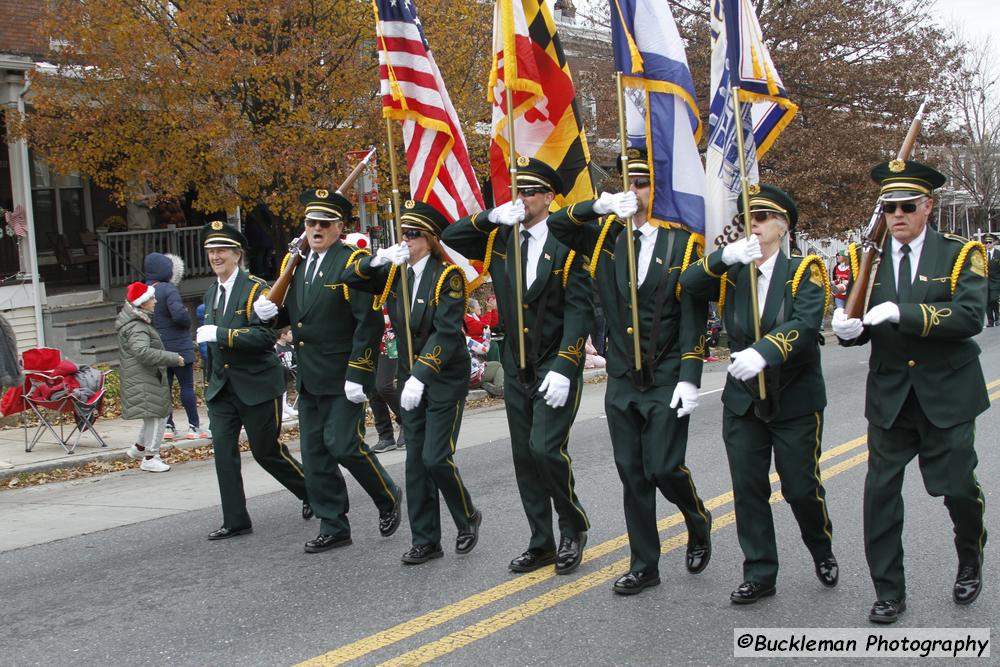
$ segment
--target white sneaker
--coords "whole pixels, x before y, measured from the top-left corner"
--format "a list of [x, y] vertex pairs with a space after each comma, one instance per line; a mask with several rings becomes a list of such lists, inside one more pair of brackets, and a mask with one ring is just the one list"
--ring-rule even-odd
[[167, 441], [171, 441], [175, 439], [176, 435], [176, 431], [174, 426], [168, 424], [165, 427], [163, 438], [163, 440]]
[[162, 461], [159, 455], [157, 455], [151, 458], [144, 458], [140, 466], [141, 470], [149, 472], [165, 472], [170, 470], [170, 466]]
[[139, 450], [134, 443], [126, 452], [128, 457], [134, 460], [139, 460], [143, 459], [145, 455], [143, 451]]

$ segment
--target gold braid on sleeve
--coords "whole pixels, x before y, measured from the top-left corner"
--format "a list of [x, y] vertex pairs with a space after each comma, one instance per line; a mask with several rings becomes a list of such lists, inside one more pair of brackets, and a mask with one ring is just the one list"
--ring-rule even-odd
[[610, 214], [607, 218], [605, 223], [602, 228], [592, 253], [589, 271], [592, 279], [596, 279], [596, 273], [600, 257], [600, 252], [613, 223], [618, 220], [614, 214]]
[[[683, 273], [688, 267], [692, 258], [695, 253], [697, 248], [701, 247], [697, 236], [692, 233], [689, 237], [680, 271]], [[675, 296], [679, 301], [681, 294], [681, 287], [680, 278], [679, 275], [675, 290]], [[668, 263], [671, 258], [667, 258]]]
[[576, 255], [575, 251], [571, 250], [568, 254], [566, 261], [563, 268], [562, 286], [564, 290], [566, 289], [568, 284], [570, 273], [571, 267]]
[[489, 233], [485, 255], [483, 259], [483, 269], [479, 276], [472, 281], [467, 287], [467, 292], [470, 293], [482, 285], [487, 279], [492, 257], [493, 249], [499, 229], [498, 228]]
[[820, 257], [816, 255], [807, 255], [797, 269], [792, 281], [792, 293], [793, 299], [796, 298], [799, 285], [806, 272], [810, 266], [815, 264], [818, 268], [823, 280], [824, 298], [824, 302], [823, 313], [825, 314], [829, 306], [831, 298], [831, 287], [825, 265]]

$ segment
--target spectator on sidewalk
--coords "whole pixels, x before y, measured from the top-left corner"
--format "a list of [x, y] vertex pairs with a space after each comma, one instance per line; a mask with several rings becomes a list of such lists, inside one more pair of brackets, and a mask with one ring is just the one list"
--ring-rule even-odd
[[835, 306], [837, 308], [842, 308], [846, 306], [847, 289], [851, 276], [851, 270], [848, 262], [848, 258], [846, 252], [838, 252], [837, 257], [837, 262], [834, 266], [831, 272], [831, 283]]
[[[191, 316], [181, 297], [179, 285], [184, 273], [184, 263], [180, 257], [170, 254], [154, 253], [147, 254], [144, 260], [145, 285], [154, 286], [156, 307], [153, 313], [152, 322], [159, 335], [165, 350], [176, 353], [183, 357], [185, 364], [179, 368], [167, 368], [167, 385], [171, 392], [175, 378], [179, 386], [181, 402], [186, 413], [188, 424], [185, 439], [210, 438], [208, 431], [201, 429], [193, 378], [195, 357], [191, 327]], [[170, 442], [178, 436], [171, 409], [167, 417], [163, 439]]]
[[293, 337], [290, 325], [279, 330], [278, 339], [275, 345], [275, 350], [284, 371], [285, 389], [282, 399], [282, 410], [284, 419], [296, 418], [298, 413], [295, 407], [289, 402], [287, 389], [290, 382], [294, 381], [294, 375], [297, 363], [293, 342]]
[[132, 445], [126, 453], [131, 459], [141, 460], [140, 469], [150, 472], [167, 472], [171, 467], [162, 461], [159, 454], [166, 418], [172, 408], [166, 368], [186, 366], [182, 355], [166, 351], [160, 338], [151, 321], [156, 304], [155, 289], [137, 281], [127, 287], [126, 301], [116, 321], [120, 351], [122, 416], [125, 420], [142, 419], [143, 423], [138, 443]]
[[[405, 437], [401, 426], [399, 400], [395, 382], [397, 367], [398, 348], [395, 333], [390, 323], [387, 311], [383, 307], [384, 329], [376, 370], [375, 393], [369, 398], [378, 436], [378, 441], [371, 451], [381, 453], [395, 449], [404, 449], [406, 445]], [[394, 437], [393, 428], [393, 416], [400, 427], [398, 437]]]
[[482, 307], [478, 300], [474, 298], [468, 298], [467, 311], [464, 318], [465, 325], [468, 337], [478, 343], [484, 343], [484, 337], [487, 341], [498, 321], [498, 313], [495, 302], [495, 298], [491, 296], [487, 303], [488, 310], [484, 315]]

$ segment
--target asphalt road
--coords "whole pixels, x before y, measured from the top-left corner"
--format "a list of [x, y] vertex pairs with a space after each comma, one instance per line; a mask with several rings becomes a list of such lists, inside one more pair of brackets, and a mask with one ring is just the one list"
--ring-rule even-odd
[[[730, 476], [720, 435], [723, 363], [706, 367], [701, 406], [692, 419], [687, 461], [699, 490], [715, 517], [713, 560], [705, 573], [693, 577], [684, 570], [685, 531], [672, 505], [660, 498], [663, 585], [627, 599], [611, 593], [611, 582], [627, 569], [627, 546], [618, 478], [601, 406], [604, 385], [589, 385], [571, 444], [579, 494], [592, 519], [587, 559], [576, 574], [559, 578], [546, 571], [514, 577], [505, 565], [527, 545], [527, 529], [519, 503], [501, 411], [468, 417], [457, 461], [474, 500], [484, 514], [479, 546], [467, 557], [453, 554], [454, 528], [445, 514], [445, 557], [420, 566], [403, 566], [398, 559], [410, 542], [405, 523], [393, 538], [378, 537], [376, 508], [351, 480], [353, 546], [321, 554], [303, 554], [302, 543], [316, 535], [317, 523], [298, 519], [298, 503], [246, 462], [248, 486], [264, 490], [250, 501], [255, 534], [211, 544], [204, 536], [220, 523], [212, 463], [182, 464], [162, 477], [132, 472], [106, 478], [0, 494], [0, 665], [285, 665], [313, 659], [313, 664], [571, 665], [760, 664], [762, 659], [733, 658], [734, 627], [874, 628], [865, 620], [874, 595], [864, 558], [861, 529], [861, 501], [865, 471], [864, 379], [868, 350], [827, 346], [823, 353], [830, 405], [826, 412], [823, 468], [841, 578], [837, 589], [820, 586], [789, 509], [777, 494], [772, 497], [781, 561], [777, 596], [748, 607], [731, 606], [727, 596], [741, 580], [741, 558], [733, 521]], [[953, 605], [951, 591], [956, 565], [949, 520], [942, 502], [926, 495], [915, 462], [907, 475], [905, 542], [909, 608], [898, 627], [991, 627], [1000, 616], [995, 548], [987, 546], [984, 595], [970, 608]], [[987, 530], [1000, 536], [1000, 516], [993, 502], [1000, 487], [1000, 457], [997, 452], [1000, 411], [991, 408], [978, 421], [979, 476], [987, 496]], [[987, 329], [979, 338], [992, 400], [1000, 399], [1000, 329]], [[403, 479], [402, 455], [382, 458], [398, 481]], [[836, 659], [816, 659], [808, 664], [837, 664]]]

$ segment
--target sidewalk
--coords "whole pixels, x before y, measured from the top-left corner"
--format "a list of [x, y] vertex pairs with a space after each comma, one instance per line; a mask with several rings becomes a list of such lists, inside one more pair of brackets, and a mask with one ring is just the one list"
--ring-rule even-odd
[[[71, 468], [102, 461], [122, 460], [126, 458], [126, 451], [134, 442], [142, 421], [133, 420], [127, 421], [119, 418], [99, 420], [94, 427], [107, 444], [107, 448], [102, 448], [97, 440], [90, 434], [83, 434], [74, 454], [66, 454], [62, 446], [47, 432], [33, 448], [32, 452], [25, 452], [25, 433], [20, 427], [0, 430], [0, 480], [5, 480], [23, 473], [37, 473], [60, 468]], [[211, 443], [208, 439], [187, 440], [182, 437], [172, 441], [176, 448], [193, 448]], [[595, 369], [584, 372], [585, 381], [606, 375], [604, 369]], [[487, 398], [485, 390], [471, 390], [467, 400], [472, 401]], [[374, 428], [367, 428], [365, 441], [371, 446], [377, 441], [377, 434]], [[186, 424], [186, 419], [182, 409], [174, 409], [175, 424]], [[282, 432], [298, 427], [298, 419], [293, 419], [282, 422]], [[208, 425], [207, 409], [203, 405], [199, 409], [202, 425]], [[298, 441], [289, 444], [289, 450], [298, 451]], [[29, 426], [29, 440], [33, 436], [34, 427]], [[72, 421], [65, 426], [67, 434], [72, 428]]]

